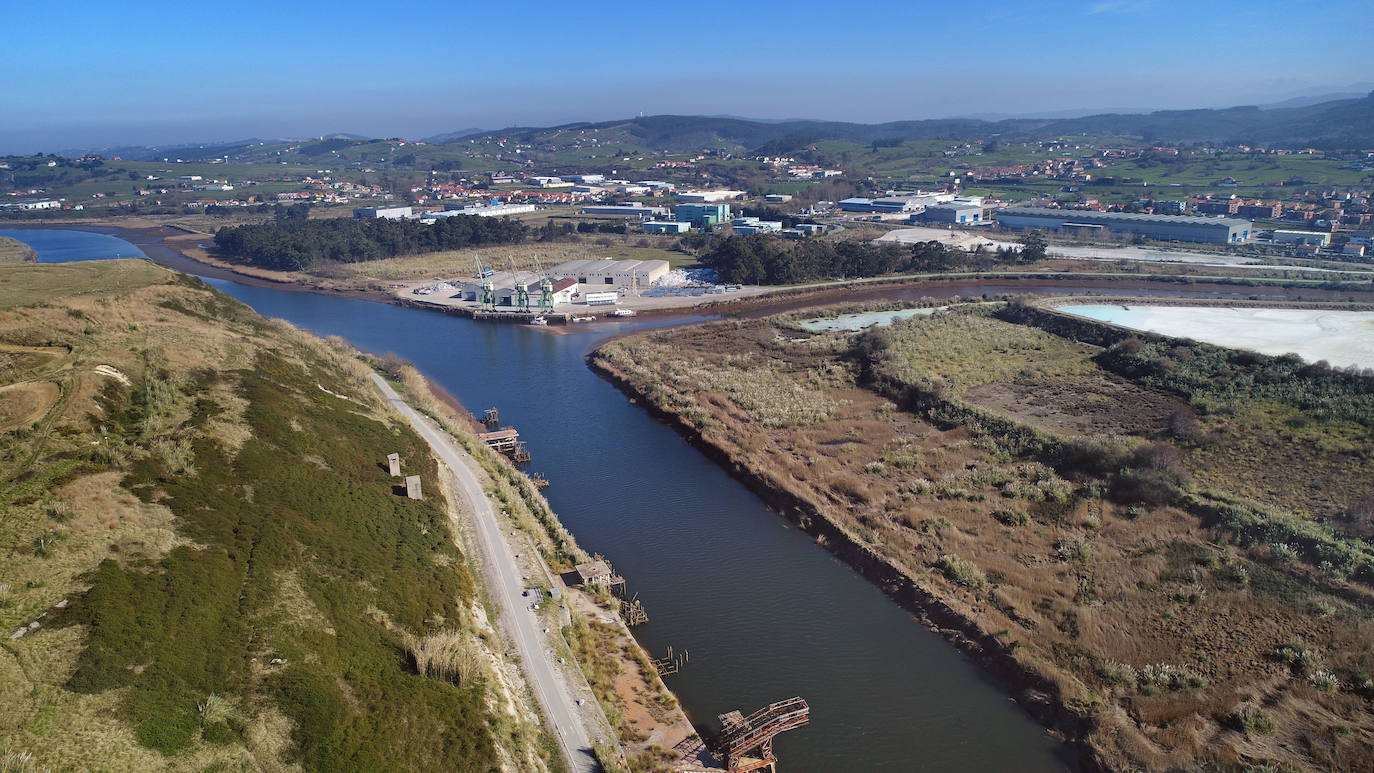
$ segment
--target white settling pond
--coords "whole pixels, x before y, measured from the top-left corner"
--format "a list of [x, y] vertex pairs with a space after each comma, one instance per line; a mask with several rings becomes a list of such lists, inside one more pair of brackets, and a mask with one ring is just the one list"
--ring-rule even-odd
[[913, 317], [931, 315], [940, 308], [920, 308], [889, 311], [856, 313], [827, 318], [810, 319], [799, 323], [802, 327], [815, 332], [856, 332], [873, 326], [882, 327], [888, 326], [896, 321]]
[[1061, 311], [1134, 329], [1275, 355], [1294, 353], [1310, 362], [1325, 360], [1335, 366], [1374, 368], [1374, 312], [1225, 307], [1149, 306], [1128, 305], [1065, 305], [1056, 307]]

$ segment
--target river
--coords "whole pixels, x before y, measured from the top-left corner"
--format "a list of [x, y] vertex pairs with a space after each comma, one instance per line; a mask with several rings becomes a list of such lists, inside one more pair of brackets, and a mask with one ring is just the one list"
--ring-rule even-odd
[[[608, 334], [655, 325], [643, 319], [555, 336], [528, 326], [482, 323], [428, 311], [206, 278], [209, 283], [270, 317], [279, 317], [321, 335], [339, 335], [363, 350], [401, 354], [473, 410], [497, 405], [504, 422], [519, 428], [533, 455], [532, 469], [545, 473], [553, 484], [545, 493], [562, 521], [586, 549], [609, 557], [643, 601], [652, 621], [635, 632], [650, 652], [661, 655], [668, 645], [690, 652], [690, 664], [669, 682], [695, 723], [712, 726], [717, 714], [736, 708], [748, 712], [770, 702], [800, 694], [812, 705], [812, 725], [780, 736], [776, 748], [785, 773], [845, 771], [1053, 771], [1066, 769], [1067, 751], [1009, 699], [978, 667], [805, 535], [768, 510], [754, 494], [584, 366], [584, 355]], [[136, 245], [109, 235], [79, 231], [0, 229], [35, 248], [42, 262], [143, 255]]]

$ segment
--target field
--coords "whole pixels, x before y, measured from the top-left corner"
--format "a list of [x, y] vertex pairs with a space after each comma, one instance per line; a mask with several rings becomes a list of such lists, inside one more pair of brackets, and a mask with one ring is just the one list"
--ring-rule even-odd
[[[35, 770], [543, 770], [560, 767], [539, 721], [507, 674], [502, 648], [485, 619], [470, 560], [458, 545], [427, 446], [381, 406], [354, 351], [267, 320], [195, 280], [138, 260], [0, 267], [0, 415], [7, 424], [0, 436], [0, 541], [0, 628], [7, 636], [0, 657], [0, 749], [30, 756]], [[415, 502], [397, 494], [381, 458], [394, 450], [423, 481], [428, 498]]]
[[[1110, 349], [1009, 307], [973, 304], [854, 337], [812, 333], [794, 324], [802, 314], [638, 334], [601, 347], [592, 363], [734, 465], [782, 510], [923, 614], [1018, 688], [1017, 695], [1107, 769], [1231, 770], [1264, 764], [1292, 770], [1364, 770], [1374, 763], [1374, 622], [1374, 547], [1363, 541], [1374, 463], [1374, 433], [1362, 413], [1369, 393], [1347, 392], [1332, 416], [1338, 378], [1292, 372], [1289, 391], [1241, 376], [1276, 367], [1263, 358], [1233, 362], [1205, 346], [1118, 345]], [[1230, 380], [1214, 374], [1183, 390], [1183, 373], [1228, 362]], [[1157, 351], [1175, 364], [1145, 368]]]
[[439, 252], [359, 263], [334, 265], [315, 270], [311, 273], [327, 278], [369, 279], [383, 281], [468, 278], [475, 274], [475, 258], [480, 258], [484, 266], [501, 272], [512, 266], [521, 271], [533, 271], [537, 263], [547, 269], [566, 261], [604, 258], [644, 260], [667, 260], [674, 268], [694, 264], [697, 260], [691, 255], [655, 246], [638, 246], [637, 242], [642, 241], [652, 244], [658, 240], [645, 237], [633, 241], [623, 236], [608, 235], [599, 237], [583, 237], [574, 242], [534, 243]]

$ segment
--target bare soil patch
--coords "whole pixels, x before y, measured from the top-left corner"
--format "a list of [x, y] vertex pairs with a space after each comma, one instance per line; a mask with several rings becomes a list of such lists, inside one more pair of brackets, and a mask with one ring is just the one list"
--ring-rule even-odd
[[971, 403], [988, 408], [1049, 431], [1074, 435], [1121, 434], [1147, 436], [1164, 430], [1170, 416], [1186, 407], [1186, 403], [1175, 397], [1140, 387], [1118, 376], [1106, 372], [1084, 377], [1021, 379], [983, 384], [971, 388], [962, 395]]
[[56, 383], [47, 381], [21, 383], [0, 387], [0, 431], [8, 431], [32, 426], [44, 417], [61, 396], [61, 387]]

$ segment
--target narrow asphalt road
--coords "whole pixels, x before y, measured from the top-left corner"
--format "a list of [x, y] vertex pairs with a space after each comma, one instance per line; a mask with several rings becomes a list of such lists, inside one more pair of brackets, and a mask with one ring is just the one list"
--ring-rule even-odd
[[556, 657], [547, 645], [540, 621], [521, 595], [524, 588], [515, 555], [504, 537], [497, 517], [481, 485], [463, 460], [467, 453], [458, 448], [450, 436], [406, 403], [384, 379], [373, 373], [373, 379], [388, 403], [409, 422], [451, 472], [458, 489], [471, 505], [479, 548], [485, 557], [484, 568], [489, 595], [498, 608], [504, 628], [518, 650], [525, 675], [558, 741], [570, 770], [576, 773], [594, 773], [598, 768], [593, 755], [590, 737], [578, 714], [575, 704], [557, 674]]

